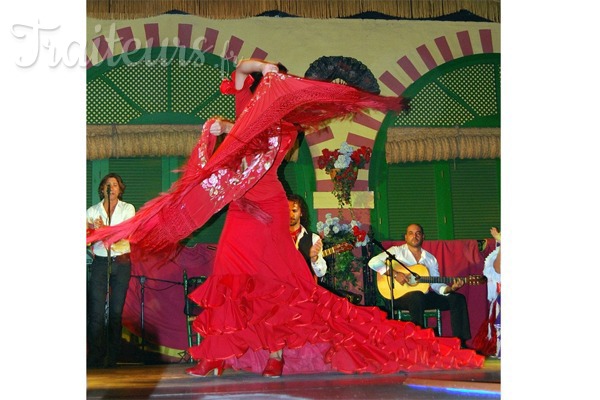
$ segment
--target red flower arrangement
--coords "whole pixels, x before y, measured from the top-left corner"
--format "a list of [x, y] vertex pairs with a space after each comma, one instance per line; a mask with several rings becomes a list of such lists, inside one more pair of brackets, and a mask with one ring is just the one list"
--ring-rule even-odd
[[[317, 231], [322, 238], [324, 246], [328, 248], [344, 243], [351, 243], [356, 247], [366, 246], [370, 241], [366, 231], [361, 228], [361, 223], [357, 220], [352, 220], [349, 225], [341, 223], [340, 217], [335, 217], [330, 213], [325, 214], [325, 221], [318, 221], [316, 225]], [[343, 252], [336, 255], [334, 259], [334, 266], [329, 273], [334, 277], [334, 283], [335, 287], [347, 290], [349, 285], [355, 286], [357, 281], [355, 273], [360, 271], [360, 267], [365, 261], [361, 257], [357, 257], [351, 252]]]
[[339, 148], [332, 151], [328, 149], [322, 149], [322, 155], [317, 159], [318, 167], [330, 175], [334, 185], [332, 192], [338, 200], [339, 207], [342, 208], [345, 204], [350, 205], [350, 194], [356, 180], [359, 168], [364, 168], [371, 158], [372, 149], [365, 146], [355, 148], [343, 142]]
[[356, 241], [359, 243], [364, 243], [367, 236], [367, 232], [363, 230], [360, 229], [359, 226], [354, 225], [352, 228], [352, 231], [355, 237], [356, 237]]

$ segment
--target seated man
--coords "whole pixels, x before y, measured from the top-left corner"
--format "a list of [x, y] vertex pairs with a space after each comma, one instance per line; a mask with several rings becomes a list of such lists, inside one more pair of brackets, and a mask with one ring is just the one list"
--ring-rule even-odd
[[[470, 326], [465, 295], [456, 292], [465, 284], [463, 279], [454, 279], [451, 286], [441, 283], [432, 283], [426, 294], [417, 289], [408, 292], [393, 301], [394, 309], [398, 310], [402, 309], [410, 312], [412, 322], [424, 328], [423, 310], [435, 308], [450, 311], [453, 336], [458, 337], [461, 341], [461, 346], [466, 349], [466, 341], [471, 338]], [[397, 261], [408, 267], [418, 264], [425, 266], [431, 277], [440, 276], [437, 259], [421, 247], [424, 239], [424, 234], [422, 226], [418, 224], [409, 224], [406, 230], [405, 237], [406, 244], [399, 246], [392, 246], [387, 251], [396, 257]], [[371, 259], [367, 265], [381, 275], [393, 276], [396, 284], [406, 285], [408, 272], [402, 267], [390, 269], [386, 263], [388, 256], [387, 252], [382, 252]]]

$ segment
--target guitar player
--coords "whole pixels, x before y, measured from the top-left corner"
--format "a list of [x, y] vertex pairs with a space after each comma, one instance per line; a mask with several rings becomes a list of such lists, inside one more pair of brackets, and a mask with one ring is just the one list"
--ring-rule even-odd
[[323, 250], [321, 237], [304, 227], [310, 225], [308, 218], [308, 212], [306, 203], [301, 196], [294, 194], [287, 194], [290, 212], [290, 225], [289, 229], [297, 249], [301, 252], [317, 284], [324, 288], [341, 297], [345, 297], [349, 301], [354, 304], [359, 304], [363, 297], [349, 291], [335, 289], [319, 278], [323, 277], [327, 271], [327, 264], [324, 257], [338, 252], [349, 251], [353, 249], [354, 245], [347, 243], [338, 244], [332, 248]]
[[305, 259], [315, 280], [325, 275], [327, 271], [327, 264], [323, 256], [322, 248], [323, 246], [320, 236], [312, 232], [307, 230], [305, 226], [308, 226], [308, 212], [306, 209], [306, 204], [301, 196], [294, 194], [287, 194], [290, 211], [290, 233], [295, 244]]
[[[464, 280], [456, 278], [447, 284], [443, 283], [432, 283], [426, 292], [419, 290], [410, 290], [408, 279], [409, 272], [396, 262], [392, 261], [392, 269], [389, 268], [388, 255], [385, 251], [371, 258], [368, 264], [370, 268], [374, 270], [381, 276], [393, 276], [395, 286], [407, 292], [397, 298], [393, 294], [389, 298], [391, 302], [394, 297], [394, 310], [408, 310], [414, 323], [422, 327], [424, 323], [423, 311], [427, 309], [436, 308], [450, 311], [452, 334], [461, 340], [461, 347], [466, 348], [466, 341], [471, 339], [471, 335], [467, 305], [465, 296], [457, 292], [464, 284]], [[407, 226], [405, 236], [405, 244], [388, 248], [387, 252], [395, 256], [397, 261], [408, 267], [420, 265], [426, 267], [430, 277], [440, 277], [437, 259], [421, 247], [425, 237], [422, 225], [413, 223]]]

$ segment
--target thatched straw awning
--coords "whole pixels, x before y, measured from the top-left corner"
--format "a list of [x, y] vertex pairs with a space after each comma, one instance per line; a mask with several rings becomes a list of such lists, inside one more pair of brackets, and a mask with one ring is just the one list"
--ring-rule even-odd
[[197, 16], [215, 19], [236, 19], [252, 17], [273, 11], [277, 11], [299, 17], [320, 19], [348, 17], [367, 12], [375, 12], [395, 17], [410, 19], [420, 19], [435, 18], [465, 10], [493, 22], [500, 22], [500, 0], [333, 0], [324, 1], [308, 0], [283, 1], [279, 0], [187, 0], [142, 1], [137, 0], [86, 0], [87, 17], [102, 19], [131, 19], [151, 17], [175, 10]]
[[[87, 160], [111, 158], [179, 156], [188, 157], [198, 140], [201, 130], [201, 125], [87, 125], [86, 156]], [[287, 161], [297, 162], [299, 148], [297, 142], [286, 156]]]
[[462, 159], [491, 159], [500, 157], [500, 128], [442, 128], [420, 127], [395, 127], [389, 129], [386, 147], [386, 157], [387, 163], [399, 163], [421, 161], [446, 160], [455, 158]]
[[87, 125], [87, 160], [110, 158], [133, 157], [188, 156], [196, 143], [200, 134], [201, 126], [197, 125]]

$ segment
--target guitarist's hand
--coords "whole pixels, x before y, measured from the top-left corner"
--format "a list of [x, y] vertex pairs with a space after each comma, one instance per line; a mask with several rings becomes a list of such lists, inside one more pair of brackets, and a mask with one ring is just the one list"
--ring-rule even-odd
[[312, 246], [311, 247], [309, 253], [310, 258], [313, 263], [317, 261], [319, 256], [319, 254], [322, 249], [323, 245], [321, 240], [320, 239]]
[[405, 274], [394, 271], [393, 272], [393, 276], [396, 281], [402, 285], [406, 284], [408, 281], [406, 275], [403, 275]]
[[464, 284], [465, 283], [463, 279], [459, 278], [455, 278], [453, 281], [452, 286], [446, 288], [446, 293], [448, 293], [456, 291], [461, 288]]

